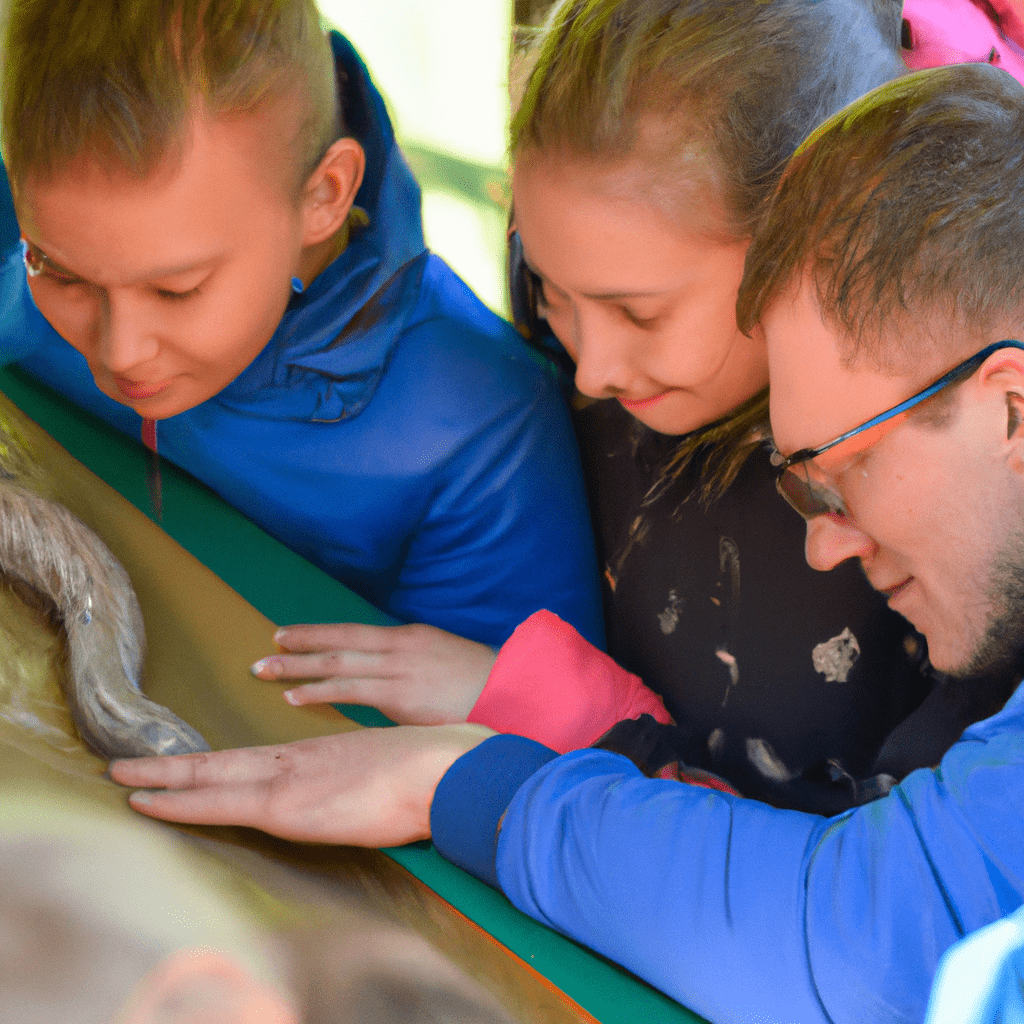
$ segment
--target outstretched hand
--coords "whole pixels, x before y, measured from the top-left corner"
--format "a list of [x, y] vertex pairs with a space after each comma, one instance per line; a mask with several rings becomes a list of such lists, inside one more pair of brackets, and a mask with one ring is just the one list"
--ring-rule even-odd
[[465, 724], [436, 727], [405, 727], [366, 729], [279, 745], [194, 754], [114, 761], [109, 776], [124, 786], [148, 788], [129, 795], [132, 808], [153, 817], [187, 823], [249, 826], [289, 840], [374, 847], [402, 844], [430, 837], [430, 808], [438, 781], [458, 758], [495, 733], [482, 725]]
[[279, 630], [273, 639], [285, 652], [265, 658], [252, 666], [253, 674], [262, 679], [313, 679], [320, 680], [287, 690], [284, 698], [294, 705], [317, 703], [346, 703], [374, 706], [399, 724], [433, 725], [464, 722], [483, 690], [497, 654], [490, 647], [423, 624], [382, 627], [348, 623], [331, 625], [296, 625]]

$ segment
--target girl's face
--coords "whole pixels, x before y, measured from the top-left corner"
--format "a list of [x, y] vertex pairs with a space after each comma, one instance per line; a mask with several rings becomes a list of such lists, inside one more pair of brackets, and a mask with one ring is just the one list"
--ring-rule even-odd
[[692, 184], [686, 214], [670, 217], [652, 202], [644, 202], [627, 183], [644, 179], [625, 168], [566, 161], [529, 149], [518, 159], [513, 180], [515, 219], [527, 264], [540, 280], [540, 314], [577, 364], [576, 385], [581, 392], [595, 398], [615, 398], [635, 417], [656, 431], [677, 436], [722, 418], [768, 384], [767, 362], [763, 344], [741, 334], [736, 326], [735, 305], [749, 240], [732, 236], [717, 189], [710, 184]]

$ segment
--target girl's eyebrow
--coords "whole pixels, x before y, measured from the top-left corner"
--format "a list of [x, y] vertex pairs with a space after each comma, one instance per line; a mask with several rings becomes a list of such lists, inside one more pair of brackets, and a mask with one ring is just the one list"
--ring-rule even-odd
[[592, 300], [601, 301], [621, 301], [630, 299], [656, 297], [666, 294], [662, 291], [624, 291], [622, 292], [596, 293], [584, 293], [584, 297]]
[[[582, 293], [585, 298], [596, 301], [619, 301], [638, 298], [657, 297], [663, 295], [666, 291], [625, 291], [602, 293]], [[552, 285], [558, 291], [563, 291], [537, 269], [533, 265], [527, 256], [523, 247], [522, 253], [523, 261], [527, 269], [542, 281]]]

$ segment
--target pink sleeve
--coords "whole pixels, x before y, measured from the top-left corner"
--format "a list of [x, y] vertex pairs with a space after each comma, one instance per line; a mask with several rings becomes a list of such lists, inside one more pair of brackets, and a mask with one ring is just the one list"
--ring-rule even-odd
[[647, 713], [663, 724], [672, 722], [660, 698], [645, 686], [638, 677], [618, 666], [611, 658], [590, 644], [571, 626], [549, 611], [541, 610], [522, 623], [502, 647], [482, 693], [468, 717], [468, 721], [537, 741], [561, 753], [591, 745], [617, 722]]
[[[903, 17], [910, 27], [911, 49], [903, 49], [903, 57], [910, 70], [960, 63], [992, 62], [1024, 84], [1024, 29], [1021, 18], [1021, 0], [993, 0], [991, 8], [973, 0], [904, 0]], [[1000, 21], [998, 25], [989, 15], [988, 10], [993, 10]]]
[[1000, 27], [1005, 35], [1019, 48], [1024, 48], [1024, 2], [1020, 0], [989, 0], [999, 19]]

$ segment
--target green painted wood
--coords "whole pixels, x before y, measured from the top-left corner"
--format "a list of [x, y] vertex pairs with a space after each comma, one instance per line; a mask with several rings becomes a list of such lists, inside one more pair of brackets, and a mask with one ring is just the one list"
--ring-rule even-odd
[[[165, 461], [162, 466], [163, 514], [160, 524], [172, 537], [275, 623], [353, 621], [384, 625], [394, 621], [268, 535], [204, 485]], [[441, 858], [428, 842], [384, 851], [442, 897], [555, 984], [604, 1024], [700, 1024], [701, 1019], [613, 964], [518, 912], [502, 895]], [[147, 453], [144, 448], [14, 368], [0, 369], [0, 388], [20, 409], [46, 429], [67, 450], [147, 515], [151, 515], [146, 479]], [[372, 709], [345, 707], [344, 712], [365, 725], [387, 724], [387, 719]]]

